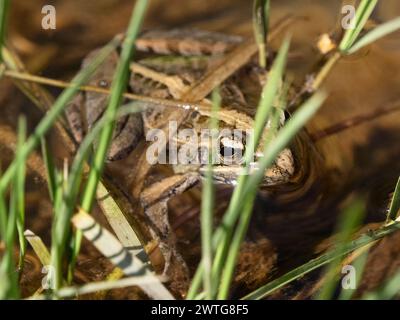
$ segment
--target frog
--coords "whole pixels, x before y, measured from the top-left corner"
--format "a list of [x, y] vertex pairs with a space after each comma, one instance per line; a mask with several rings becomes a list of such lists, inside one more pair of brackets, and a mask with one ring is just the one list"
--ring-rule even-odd
[[[175, 29], [150, 31], [143, 33], [135, 43], [139, 58], [131, 63], [129, 90], [134, 94], [160, 99], [182, 99], [196, 81], [244, 41], [242, 37], [214, 32], [191, 29]], [[140, 191], [140, 202], [150, 226], [152, 237], [157, 241], [165, 261], [163, 275], [173, 283], [179, 283], [177, 291], [185, 292], [189, 279], [188, 267], [177, 249], [177, 241], [168, 219], [168, 203], [171, 198], [197, 185], [207, 173], [207, 164], [201, 163], [172, 164], [174, 175], [144, 187]], [[175, 120], [179, 128], [193, 129], [199, 136], [202, 130], [210, 127], [211, 109], [206, 110], [185, 108], [173, 108], [160, 104], [141, 102], [142, 112], [123, 117], [117, 120], [107, 160], [113, 162], [126, 158], [153, 129], [168, 131], [168, 123]], [[259, 97], [263, 87], [268, 80], [268, 69], [261, 68], [255, 59], [250, 59], [248, 63], [233, 74], [220, 84], [219, 90], [222, 106], [219, 112], [219, 130], [228, 129], [244, 132], [252, 130]], [[107, 96], [94, 92], [80, 92], [67, 106], [66, 117], [76, 142], [81, 142], [84, 136], [102, 116], [107, 105]], [[235, 157], [245, 153], [247, 140], [236, 136], [221, 136], [217, 147], [220, 162], [213, 166], [212, 176], [215, 184], [226, 184], [234, 186], [243, 169], [243, 157]], [[294, 157], [290, 148], [284, 148], [274, 163], [265, 173], [261, 186], [266, 187], [287, 183], [295, 171]], [[104, 62], [89, 80], [89, 85], [106, 89], [110, 87], [119, 58], [117, 49]], [[284, 125], [287, 117], [284, 111], [277, 109], [280, 126]], [[260, 144], [255, 151], [254, 168], [258, 160], [263, 154]], [[96, 49], [83, 60], [82, 67], [88, 64], [96, 54]], [[212, 105], [207, 95], [200, 103]], [[265, 135], [269, 132], [272, 123], [268, 122], [265, 128]], [[177, 140], [178, 150], [183, 143]], [[201, 145], [207, 149], [210, 145]]]

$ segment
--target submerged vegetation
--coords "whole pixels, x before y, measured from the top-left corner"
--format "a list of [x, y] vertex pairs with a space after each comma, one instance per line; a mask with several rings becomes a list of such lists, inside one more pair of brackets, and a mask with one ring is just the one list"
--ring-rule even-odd
[[[107, 194], [106, 181], [102, 176], [116, 121], [123, 114], [143, 111], [135, 102], [120, 109], [127, 86], [130, 62], [135, 52], [135, 43], [145, 16], [149, 0], [137, 0], [125, 37], [117, 36], [99, 51], [95, 59], [78, 73], [68, 86], [58, 97], [31, 134], [27, 136], [27, 126], [24, 116], [19, 119], [17, 146], [14, 161], [0, 175], [0, 236], [2, 251], [0, 269], [0, 299], [21, 299], [20, 276], [23, 271], [27, 239], [42, 262], [47, 261], [54, 270], [54, 278], [50, 279], [48, 288], [39, 288], [36, 294], [29, 298], [70, 298], [79, 295], [135, 285], [141, 287], [150, 298], [171, 299], [172, 295], [159, 277], [149, 268], [147, 260], [137, 258], [145, 252], [143, 248], [134, 253], [127, 248], [142, 245], [133, 227], [129, 224], [113, 198], [99, 196]], [[227, 208], [219, 225], [214, 225], [214, 214], [216, 203], [212, 179], [213, 168], [210, 163], [203, 185], [201, 216], [202, 257], [187, 294], [187, 299], [226, 299], [230, 297], [232, 284], [241, 246], [247, 233], [258, 191], [264, 173], [274, 162], [281, 151], [288, 146], [298, 133], [322, 106], [328, 94], [319, 88], [338, 60], [344, 56], [352, 54], [382, 37], [400, 28], [400, 18], [381, 24], [367, 32], [363, 30], [378, 1], [362, 0], [357, 9], [355, 19], [355, 28], [347, 30], [327, 61], [314, 76], [311, 90], [297, 100], [296, 110], [284, 126], [280, 127], [276, 109], [285, 110], [288, 101], [287, 90], [283, 89], [289, 85], [284, 75], [291, 41], [287, 36], [282, 43], [269, 73], [269, 79], [262, 91], [254, 121], [254, 134], [247, 146], [244, 157], [243, 173], [238, 180]], [[380, 228], [356, 237], [354, 231], [361, 225], [364, 208], [363, 199], [357, 199], [344, 210], [337, 228], [337, 242], [332, 249], [247, 294], [243, 299], [262, 299], [278, 289], [318, 268], [325, 267], [324, 280], [315, 299], [333, 299], [339, 281], [338, 276], [341, 265], [353, 256], [358, 262], [361, 271], [366, 260], [360, 258], [374, 242], [399, 230], [400, 180], [393, 194], [386, 221]], [[50, 129], [62, 123], [62, 115], [67, 104], [114, 49], [122, 43], [121, 57], [111, 86], [108, 107], [103, 117], [83, 140], [69, 166], [59, 169], [45, 139]], [[25, 190], [26, 166], [29, 156], [40, 146], [46, 167], [48, 188], [52, 204], [52, 218], [51, 247], [48, 251], [40, 239], [25, 230]], [[86, 284], [80, 287], [73, 287], [74, 268], [80, 252], [82, 237], [92, 240], [97, 249], [109, 258], [120, 249], [127, 255], [132, 255], [131, 266], [121, 266], [116, 261], [116, 279], [111, 276], [103, 282]], [[253, 1], [255, 38], [258, 46], [260, 67], [266, 68], [266, 43], [270, 29], [270, 1]], [[100, 206], [117, 237], [107, 233], [107, 240], [96, 242], [85, 231], [85, 224], [96, 223], [89, 215], [95, 201], [101, 202]], [[1, 0], [0, 5], [0, 42], [2, 46], [0, 77], [6, 71], [18, 71], [6, 51], [5, 31], [9, 1]], [[366, 293], [362, 298], [381, 299], [394, 298], [400, 291], [400, 279], [398, 273], [377, 291]], [[218, 128], [217, 116], [221, 106], [218, 88], [213, 88], [213, 119], [212, 128]], [[251, 173], [251, 163], [255, 149], [261, 142], [264, 152], [257, 171]], [[262, 139], [264, 128], [269, 123], [272, 129], [270, 139]], [[343, 292], [338, 296], [348, 300], [353, 296]], [[96, 150], [91, 150], [94, 139], [98, 139]], [[18, 247], [19, 259], [14, 258]]]

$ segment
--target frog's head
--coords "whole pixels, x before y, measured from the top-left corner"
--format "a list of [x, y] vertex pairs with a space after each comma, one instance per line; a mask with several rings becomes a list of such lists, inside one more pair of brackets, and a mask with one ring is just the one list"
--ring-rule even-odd
[[[194, 161], [179, 161], [179, 165], [174, 165], [175, 172], [180, 172], [197, 171], [205, 178], [208, 168], [208, 163], [212, 158], [213, 170], [213, 178], [216, 183], [235, 185], [240, 176], [245, 174], [244, 167], [246, 150], [253, 132], [246, 127], [246, 130], [223, 126], [218, 130], [214, 131], [208, 131], [207, 139], [204, 139], [204, 135], [197, 132], [196, 137], [197, 147], [194, 147], [189, 143], [180, 144], [178, 158], [182, 160], [183, 150], [196, 150], [193, 152], [189, 152], [188, 158], [193, 157]], [[294, 173], [295, 169], [293, 154], [289, 148], [286, 148], [279, 153], [272, 166], [265, 171], [261, 185], [266, 186], [271, 186], [286, 183]], [[258, 170], [259, 165], [259, 161], [263, 156], [263, 149], [260, 145], [255, 151], [253, 156], [253, 160], [250, 164], [250, 174]], [[267, 126], [265, 133], [269, 130]]]
[[[226, 137], [220, 139], [219, 157], [219, 161], [213, 167], [213, 176], [216, 183], [229, 184], [235, 185], [240, 175], [244, 174], [244, 170], [243, 166], [244, 162], [244, 156], [246, 148], [246, 144], [241, 142], [236, 139], [230, 139]], [[271, 186], [286, 183], [294, 173], [295, 169], [293, 154], [289, 148], [286, 148], [280, 152], [272, 166], [265, 171], [261, 185], [266, 186]], [[250, 174], [258, 170], [258, 162], [263, 156], [262, 152], [256, 151], [254, 155], [254, 161], [250, 163]], [[207, 166], [202, 165], [199, 170], [203, 177], [205, 175], [207, 170]]]

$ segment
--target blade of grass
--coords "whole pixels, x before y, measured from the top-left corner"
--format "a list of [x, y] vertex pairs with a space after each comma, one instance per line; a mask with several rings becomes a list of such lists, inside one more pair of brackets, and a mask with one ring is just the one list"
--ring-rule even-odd
[[254, 133], [251, 137], [246, 147], [245, 156], [245, 166], [232, 196], [227, 212], [223, 219], [222, 224], [226, 233], [223, 241], [220, 241], [217, 250], [214, 269], [217, 274], [219, 275], [225, 260], [227, 251], [234, 227], [240, 213], [232, 214], [239, 205], [240, 207], [239, 197], [244, 194], [242, 192], [250, 171], [250, 165], [254, 158], [254, 153], [258, 146], [264, 132], [266, 124], [269, 119], [278, 92], [281, 87], [283, 74], [285, 68], [290, 42], [289, 38], [286, 38], [279, 51], [276, 60], [271, 68], [269, 80], [263, 91], [258, 109], [255, 117], [254, 128]]
[[293, 116], [279, 132], [275, 139], [271, 141], [271, 143], [266, 145], [264, 152], [264, 157], [259, 160], [259, 168], [254, 174], [250, 175], [247, 181], [243, 192], [238, 201], [238, 206], [234, 208], [233, 215], [238, 215], [241, 211], [240, 203], [245, 203], [249, 198], [245, 199], [249, 195], [256, 194], [258, 186], [261, 182], [263, 178], [265, 170], [270, 167], [273, 162], [279, 154], [288, 144], [292, 140], [295, 135], [317, 111], [326, 99], [326, 94], [324, 93], [318, 92], [304, 103]]
[[[123, 42], [121, 55], [113, 81], [111, 89], [111, 94], [108, 106], [106, 112], [107, 117], [114, 119], [118, 109], [122, 101], [122, 95], [127, 86], [127, 83], [129, 71], [129, 65], [134, 52], [134, 44], [139, 32], [144, 16], [148, 4], [148, 0], [138, 0], [135, 5], [124, 42]], [[97, 149], [94, 158], [93, 163], [84, 192], [82, 203], [82, 207], [85, 211], [90, 212], [92, 207], [96, 190], [104, 165], [114, 128], [114, 123], [110, 122], [101, 132]]]
[[391, 221], [396, 221], [400, 214], [400, 178], [399, 178], [396, 185], [392, 200], [388, 211], [387, 218], [386, 222], [388, 223]]
[[[218, 283], [219, 276], [223, 266], [226, 254], [227, 246], [230, 240], [233, 228], [238, 218], [238, 213], [234, 214], [234, 208], [239, 205], [239, 198], [241, 194], [250, 169], [250, 164], [253, 160], [257, 144], [258, 145], [263, 133], [277, 93], [282, 80], [283, 70], [285, 69], [285, 65], [290, 43], [289, 38], [286, 38], [280, 49], [280, 50], [271, 70], [268, 83], [264, 88], [255, 118], [254, 127], [254, 133], [250, 138], [245, 151], [244, 160], [245, 166], [242, 173], [239, 178], [228, 208], [223, 218], [222, 222], [213, 235], [213, 245], [216, 249], [216, 254], [213, 266], [213, 280]], [[202, 275], [197, 274], [203, 274], [202, 263], [200, 263], [188, 293], [187, 299], [193, 299], [200, 287]]]
[[[13, 194], [15, 194], [15, 207], [17, 219], [16, 220], [16, 224], [18, 233], [19, 245], [19, 258], [18, 266], [20, 274], [23, 270], [24, 264], [24, 259], [26, 252], [26, 240], [24, 236], [25, 224], [25, 187], [26, 165], [24, 160], [19, 165], [15, 176], [14, 189]], [[26, 139], [26, 133], [27, 129], [26, 120], [24, 117], [20, 117], [18, 127], [18, 148], [21, 148]]]
[[352, 46], [361, 33], [375, 8], [378, 3], [378, 0], [361, 0], [359, 7], [360, 10], [357, 10], [356, 14], [356, 18], [355, 29], [353, 29], [353, 32], [350, 39], [349, 48]]
[[[240, 204], [243, 204], [246, 199], [246, 195], [252, 194], [256, 193], [258, 185], [262, 181], [264, 172], [273, 162], [281, 150], [285, 148], [285, 147], [294, 136], [315, 113], [325, 100], [326, 96], [324, 93], [317, 93], [304, 103], [304, 104], [293, 116], [285, 126], [280, 131], [276, 138], [272, 141], [267, 150], [264, 151], [264, 157], [259, 162], [259, 168], [255, 173], [250, 176], [245, 185], [244, 189], [238, 199], [238, 206], [232, 210], [232, 215], [237, 215], [242, 212]], [[202, 271], [199, 267], [192, 282], [192, 287], [188, 294], [190, 293], [190, 298], [195, 298], [199, 286], [197, 283], [201, 277]], [[220, 241], [219, 234], [215, 233], [213, 240], [217, 240]], [[255, 297], [261, 292], [264, 293], [264, 291], [255, 291]], [[268, 291], [270, 287], [266, 287], [266, 290]], [[289, 272], [288, 276], [293, 276]], [[286, 277], [284, 279], [280, 281], [286, 281]], [[275, 286], [275, 282], [271, 284]], [[263, 286], [260, 290], [265, 288]]]
[[281, 150], [283, 150], [295, 135], [305, 124], [319, 109], [325, 100], [327, 95], [322, 92], [317, 92], [299, 108], [285, 126], [280, 130], [278, 135], [264, 152], [264, 157], [259, 162], [259, 169], [252, 175], [248, 179], [244, 193], [251, 192], [257, 187], [262, 180], [264, 175], [264, 171], [271, 165]]
[[73, 234], [70, 240], [70, 257], [68, 267], [67, 276], [67, 280], [66, 280], [68, 285], [72, 284], [73, 279], [74, 275], [74, 272], [78, 257], [80, 249], [82, 242], [82, 232], [79, 230], [72, 230]]
[[9, 0], [4, 0], [0, 1], [0, 65], [3, 61], [1, 49], [4, 44], [6, 29], [7, 21], [7, 17], [9, 6]]
[[[18, 137], [15, 160], [16, 169], [14, 174], [12, 177], [12, 182], [10, 198], [10, 203], [8, 217], [6, 217], [6, 222], [4, 238], [5, 250], [0, 267], [2, 275], [9, 278], [5, 281], [6, 285], [0, 286], [0, 298], [5, 299], [15, 299], [19, 298], [18, 276], [15, 269], [14, 254], [14, 248], [15, 238], [17, 231], [18, 220], [22, 214], [18, 211], [22, 208], [23, 209], [24, 194], [25, 164], [26, 160], [22, 155], [22, 149], [26, 134], [26, 123], [24, 119], [20, 117], [18, 124]], [[1, 209], [6, 210], [4, 198], [5, 189], [0, 188], [0, 195]]]
[[[345, 244], [349, 242], [351, 239], [352, 234], [354, 230], [361, 222], [365, 212], [364, 204], [361, 200], [357, 200], [344, 210], [341, 219], [339, 223], [336, 249], [338, 252], [342, 251]], [[332, 261], [327, 267], [324, 275], [325, 279], [324, 284], [319, 293], [317, 299], [324, 300], [331, 300], [336, 290], [339, 268], [341, 264], [341, 259], [339, 258]]]
[[47, 266], [50, 265], [51, 261], [50, 253], [40, 237], [36, 235], [31, 231], [27, 229], [24, 233], [26, 239], [33, 249], [40, 261], [43, 266]]
[[249, 196], [245, 199], [245, 203], [243, 207], [243, 212], [239, 219], [238, 226], [233, 235], [233, 239], [227, 255], [226, 256], [226, 264], [222, 271], [221, 280], [221, 285], [218, 292], [218, 299], [221, 300], [228, 298], [230, 286], [232, 281], [237, 259], [239, 254], [240, 247], [243, 241], [247, 231], [251, 216], [253, 207], [253, 203], [255, 199], [255, 195], [247, 195]]
[[7, 212], [7, 205], [5, 199], [5, 195], [6, 191], [5, 190], [0, 188], [0, 237], [1, 241], [5, 242], [6, 233], [7, 219], [8, 221]]
[[396, 274], [389, 279], [385, 281], [385, 283], [378, 289], [372, 292], [367, 293], [360, 298], [363, 300], [388, 300], [396, 298], [400, 293], [400, 272], [397, 272]]
[[[64, 109], [66, 105], [76, 93], [80, 85], [87, 81], [93, 73], [109, 54], [113, 51], [120, 41], [118, 37], [103, 48], [95, 59], [74, 78], [72, 82], [72, 86], [65, 90], [63, 92], [58, 98], [51, 109], [39, 123], [33, 133], [20, 150], [22, 158], [26, 159], [29, 155], [37, 146], [48, 131], [53, 125]], [[0, 189], [5, 189], [10, 182], [16, 171], [16, 163], [14, 160], [4, 173], [0, 181]]]
[[[122, 45], [122, 50], [119, 62], [114, 77], [111, 88], [111, 93], [108, 106], [105, 112], [106, 116], [112, 119], [116, 117], [118, 109], [123, 100], [123, 94], [126, 90], [129, 73], [129, 65], [135, 50], [134, 44], [139, 33], [148, 4], [148, 0], [138, 0], [135, 5], [128, 28], [127, 33]], [[83, 192], [82, 203], [81, 205], [84, 211], [89, 212], [91, 211], [95, 198], [96, 190], [102, 174], [107, 154], [111, 141], [115, 125], [115, 121], [111, 121], [101, 131], [98, 144], [85, 188]], [[72, 261], [76, 260], [76, 255], [79, 253], [82, 234], [78, 231], [75, 238], [75, 246]], [[70, 268], [73, 269], [73, 264]]]
[[[232, 242], [227, 253], [225, 265], [222, 272], [221, 283], [218, 294], [218, 299], [227, 299], [229, 295], [229, 291], [233, 277], [241, 245], [247, 233], [248, 228], [252, 215], [254, 203], [258, 192], [247, 194], [243, 202], [244, 203], [242, 211], [240, 215], [239, 221], [233, 236]], [[275, 111], [271, 118], [271, 129], [265, 139], [265, 146], [272, 142], [272, 139], [275, 137], [278, 130], [281, 117], [281, 112], [283, 109], [275, 110]], [[284, 92], [280, 98], [281, 107], [285, 107], [286, 104], [281, 105], [286, 101], [285, 93], [287, 88], [284, 88]]]
[[355, 28], [346, 30], [345, 34], [339, 46], [339, 50], [344, 53], [347, 53], [354, 43], [363, 29], [365, 25], [376, 6], [379, 0], [362, 0], [357, 9], [355, 17], [354, 16], [355, 22]]
[[[54, 288], [52, 289], [56, 289], [60, 287], [63, 281], [62, 275], [64, 268], [62, 261], [63, 255], [65, 249], [65, 245], [60, 244], [59, 238], [62, 234], [57, 233], [57, 227], [60, 223], [62, 215], [62, 207], [65, 201], [63, 197], [65, 191], [64, 188], [64, 178], [62, 174], [57, 170], [56, 181], [57, 181], [56, 185], [55, 196], [53, 204], [53, 217], [51, 233], [51, 264], [54, 269]], [[64, 228], [69, 230], [69, 224], [65, 224]]]
[[341, 251], [333, 249], [322, 255], [317, 258], [313, 259], [299, 267], [294, 269], [282, 276], [261, 287], [241, 299], [248, 300], [256, 300], [265, 298], [269, 294], [316, 269], [327, 264], [335, 259], [340, 258], [357, 249], [365, 246], [373, 242], [400, 230], [400, 223], [394, 223], [376, 230], [376, 231], [364, 234], [355, 240], [345, 245]]
[[[123, 272], [120, 268], [116, 267], [107, 275], [105, 281], [110, 283], [114, 283], [117, 281], [118, 281], [124, 277], [124, 273]], [[97, 300], [103, 300], [105, 299], [108, 292], [107, 290], [96, 291], [95, 298]]]
[[[135, 286], [151, 285], [156, 283], [155, 279], [152, 277], [144, 275], [145, 276], [139, 276], [129, 277], [122, 279], [111, 281], [102, 281], [89, 283], [78, 287], [65, 287], [53, 293], [58, 299], [64, 298], [69, 298], [76, 297], [82, 295], [101, 292], [114, 289], [125, 288]], [[43, 300], [48, 299], [48, 296], [44, 295], [34, 295], [29, 298], [29, 300]]]
[[[244, 211], [243, 226], [237, 236], [238, 238], [233, 254], [239, 250], [238, 242], [243, 239], [244, 233], [247, 229], [247, 224], [249, 223], [250, 217], [258, 187], [263, 178], [265, 170], [271, 166], [273, 162], [279, 154], [289, 143], [295, 135], [316, 112], [322, 104], [326, 96], [322, 93], [318, 93], [305, 102], [281, 130], [280, 129], [275, 139], [265, 146], [264, 153], [264, 157], [260, 159], [258, 169], [254, 174], [250, 175], [248, 180], [246, 182], [243, 193], [239, 199], [238, 205], [234, 209], [236, 215]], [[231, 280], [228, 278], [225, 283], [225, 285], [221, 291], [221, 298], [226, 298], [228, 293], [228, 287], [227, 282]], [[227, 277], [232, 277], [233, 270], [231, 269], [231, 274]], [[245, 210], [243, 208], [240, 204], [244, 204]]]
[[[81, 188], [82, 174], [86, 160], [95, 140], [105, 125], [116, 120], [107, 115], [100, 119], [84, 138], [76, 154], [71, 166], [68, 183], [64, 190], [58, 187], [57, 195], [58, 205], [54, 205], [57, 213], [57, 219], [53, 220], [52, 264], [55, 266], [62, 266], [61, 262], [70, 234], [70, 220], [75, 209], [75, 205]], [[141, 107], [135, 103], [123, 107], [118, 113], [117, 117], [123, 117], [133, 113], [142, 111]], [[56, 281], [57, 286], [62, 284], [62, 269], [55, 267]], [[73, 272], [73, 268], [69, 266], [69, 276], [71, 277]], [[73, 263], [76, 256], [71, 258]], [[61, 184], [58, 181], [58, 186]]]
[[342, 288], [338, 299], [341, 300], [350, 300], [356, 292], [359, 285], [361, 281], [367, 261], [369, 252], [369, 250], [368, 246], [364, 246], [366, 247], [359, 249], [362, 250], [365, 248], [367, 249], [361, 253], [354, 261], [352, 265], [354, 268], [356, 273], [355, 278], [356, 276], [356, 285], [354, 289], [350, 288], [346, 289]]
[[259, 63], [262, 68], [266, 68], [266, 48], [268, 35], [270, 7], [270, 0], [254, 0], [253, 7], [253, 27], [256, 41], [258, 45], [259, 49]]
[[[203, 286], [205, 290], [207, 299], [210, 300], [214, 298], [216, 290], [215, 282], [213, 281], [211, 272], [213, 255], [212, 244], [212, 235], [214, 228], [213, 223], [214, 197], [213, 174], [213, 165], [215, 156], [211, 150], [208, 155], [208, 161], [207, 165], [206, 178], [203, 185], [201, 207], [201, 222], [202, 244], [202, 260], [204, 268]], [[212, 133], [211, 138], [216, 139], [213, 134], [218, 128], [218, 120], [217, 115], [220, 108], [221, 98], [217, 89], [213, 91], [212, 99], [213, 107], [210, 128]]]
[[128, 221], [120, 208], [109, 192], [103, 184], [99, 184], [97, 191], [97, 200], [103, 212], [111, 226], [113, 230], [124, 247], [130, 250], [133, 254], [142, 258], [147, 256], [137, 235], [133, 230], [132, 227]]
[[0, 224], [0, 231], [1, 239], [5, 246], [5, 251], [1, 260], [0, 261], [0, 299], [2, 300], [6, 299], [9, 295], [10, 289], [12, 286], [12, 280], [9, 276], [9, 271], [10, 267], [6, 264], [10, 263], [6, 260], [10, 249], [7, 245], [7, 240], [6, 236], [7, 230], [7, 219], [8, 221], [7, 212], [8, 210], [4, 195], [5, 191], [0, 189], [0, 215], [1, 219]]
[[152, 273], [144, 263], [130, 252], [124, 248], [121, 244], [109, 231], [102, 227], [88, 214], [82, 211], [80, 211], [72, 220], [75, 227], [81, 230], [86, 238], [106, 257], [114, 264], [118, 267], [128, 276], [146, 276], [151, 278], [152, 280], [151, 284], [147, 283], [141, 284], [140, 286], [151, 298], [158, 299], [175, 299], [163, 285], [158, 277]]
[[347, 53], [350, 54], [354, 53], [364, 47], [376, 41], [381, 38], [386, 36], [391, 33], [399, 29], [400, 29], [400, 17], [399, 17], [392, 20], [382, 24], [376, 27], [376, 28], [369, 32], [348, 49]]
[[[12, 79], [13, 82], [30, 101], [44, 113], [45, 113], [50, 109], [54, 102], [54, 100], [50, 93], [36, 83], [31, 82], [20, 79]], [[9, 72], [25, 73], [27, 71], [25, 66], [16, 52], [6, 47], [3, 47], [2, 50], [4, 65], [6, 67], [5, 76]], [[66, 124], [65, 120], [60, 118], [60, 123], [56, 123], [55, 127], [58, 132], [62, 126]]]
[[[102, 129], [109, 123], [116, 120], [114, 118], [110, 118], [110, 115], [106, 115], [96, 123], [94, 127], [87, 134], [81, 144], [74, 158], [70, 171], [68, 183], [64, 190], [59, 188], [57, 193], [59, 201], [59, 205], [55, 206], [57, 213], [57, 219], [53, 220], [52, 243], [52, 265], [55, 266], [56, 286], [61, 285], [62, 281], [62, 265], [61, 260], [64, 254], [65, 249], [67, 245], [70, 233], [70, 220], [75, 209], [77, 198], [79, 194], [82, 178], [82, 174], [85, 162], [89, 152], [92, 148], [93, 142], [98, 136]], [[122, 117], [131, 113], [143, 111], [140, 107], [135, 104], [124, 106], [118, 113], [117, 117]], [[72, 267], [70, 267], [69, 274], [73, 272]]]
[[42, 138], [41, 141], [42, 157], [44, 161], [45, 166], [47, 175], [47, 179], [46, 179], [48, 187], [51, 202], [52, 200], [53, 202], [55, 198], [56, 188], [56, 167], [55, 169], [53, 158], [51, 154], [47, 145], [47, 142], [45, 138]]
[[[41, 110], [47, 111], [50, 107], [53, 100], [51, 96], [41, 88], [35, 84], [31, 85], [28, 85], [24, 82], [21, 87], [22, 87], [24, 93], [30, 98], [34, 97], [34, 102], [38, 105]], [[25, 70], [23, 65], [15, 54], [11, 53], [7, 49], [3, 48], [3, 52], [8, 55], [3, 56], [8, 59], [7, 61], [7, 66], [14, 70], [15, 69], [21, 71]], [[47, 146], [42, 144], [42, 149], [45, 149], [43, 158], [47, 161], [47, 167], [48, 177], [53, 177], [59, 174], [50, 168], [55, 167], [52, 163], [52, 159], [47, 149]], [[54, 186], [57, 182], [52, 182], [50, 186], [50, 193], [52, 199], [54, 203], [55, 213], [60, 211], [56, 208], [60, 208], [61, 199], [62, 193], [60, 193], [58, 197], [51, 194], [55, 192], [51, 191], [58, 188]], [[62, 125], [61, 126], [58, 120], [55, 125], [59, 125], [60, 129], [61, 136], [66, 140], [68, 150], [73, 150], [66, 134], [64, 133]], [[56, 180], [56, 178], [50, 178], [46, 181], [52, 181]], [[39, 100], [35, 102], [38, 98]], [[134, 232], [131, 233], [135, 234]]]
[[25, 238], [20, 239], [22, 234], [23, 238], [24, 209], [24, 201], [25, 173], [26, 160], [22, 156], [21, 151], [26, 138], [26, 122], [25, 118], [21, 116], [18, 120], [18, 129], [16, 155], [15, 154], [16, 164], [16, 170], [12, 180], [9, 211], [9, 217], [7, 223], [6, 247], [8, 247], [7, 252], [8, 267], [7, 267], [10, 279], [11, 286], [9, 294], [9, 298], [18, 298], [19, 296], [18, 276], [15, 269], [14, 260], [14, 246], [16, 233], [20, 242], [20, 251], [19, 266], [22, 267], [26, 248]]

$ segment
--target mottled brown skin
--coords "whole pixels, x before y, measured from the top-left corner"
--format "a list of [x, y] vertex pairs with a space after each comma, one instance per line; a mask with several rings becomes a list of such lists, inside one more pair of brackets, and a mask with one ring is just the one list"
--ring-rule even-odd
[[[82, 141], [84, 134], [93, 127], [103, 114], [107, 106], [108, 100], [108, 95], [91, 92], [81, 92], [67, 107], [66, 115], [75, 138], [78, 143]], [[108, 160], [112, 161], [121, 159], [127, 156], [136, 146], [141, 139], [143, 134], [143, 128], [141, 116], [138, 114], [131, 114], [131, 115], [119, 118], [116, 123], [113, 139], [108, 155]], [[112, 52], [108, 58], [104, 62], [101, 68], [99, 68], [91, 78], [88, 84], [94, 86], [106, 89], [110, 88], [113, 77], [119, 59], [118, 52]], [[85, 67], [93, 58], [97, 53], [97, 49], [87, 56], [83, 62], [82, 67]]]
[[[216, 33], [188, 30], [179, 31], [175, 30], [167, 32], [150, 32], [137, 41], [137, 49], [162, 54], [180, 53], [182, 55], [209, 55], [210, 63], [197, 64], [192, 68], [190, 64], [184, 64], [180, 67], [170, 63], [157, 63], [151, 60], [144, 60], [143, 66], [152, 65], [151, 72], [167, 82], [172, 79], [179, 86], [171, 87], [148, 77], [145, 69], [141, 72], [132, 72], [130, 86], [133, 93], [159, 98], [179, 98], [207, 69], [212, 63], [214, 57], [225, 53], [241, 42], [239, 37], [227, 36]], [[176, 248], [176, 239], [169, 222], [167, 205], [170, 198], [196, 185], [204, 171], [201, 166], [174, 166], [176, 175], [158, 182], [142, 190], [140, 197], [141, 204], [148, 219], [152, 236], [158, 240], [160, 248], [165, 260], [164, 272], [175, 285], [176, 291], [182, 294], [186, 291], [189, 280], [189, 274], [185, 263]], [[160, 106], [146, 104], [143, 114], [134, 114], [118, 120], [108, 157], [109, 161], [125, 158], [136, 146], [150, 128], [163, 128], [169, 120], [183, 119], [182, 127], [199, 129], [209, 128], [209, 115], [182, 110], [173, 110]], [[235, 119], [234, 123], [220, 121], [220, 128], [241, 129], [252, 129], [257, 100], [267, 77], [266, 71], [258, 68], [256, 63], [250, 63], [220, 85], [223, 107], [222, 113], [229, 119]], [[107, 105], [107, 96], [91, 92], [79, 94], [69, 106], [67, 116], [76, 140], [80, 142], [87, 131], [99, 120]], [[264, 185], [274, 185], [286, 182], [294, 172], [294, 164], [290, 149], [285, 149], [279, 156], [274, 166], [267, 170]], [[118, 60], [118, 52], [113, 52], [93, 76], [88, 84], [109, 89]], [[242, 169], [242, 163], [228, 165], [219, 165], [214, 168], [214, 178], [217, 183], [230, 184], [235, 182]], [[92, 52], [84, 61], [83, 67], [92, 59], [96, 52]]]

